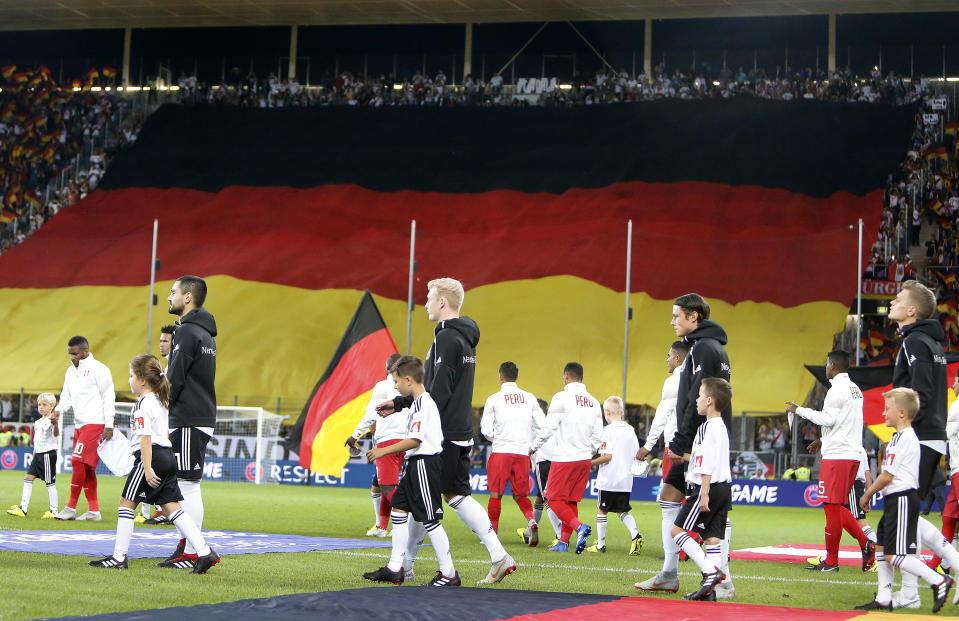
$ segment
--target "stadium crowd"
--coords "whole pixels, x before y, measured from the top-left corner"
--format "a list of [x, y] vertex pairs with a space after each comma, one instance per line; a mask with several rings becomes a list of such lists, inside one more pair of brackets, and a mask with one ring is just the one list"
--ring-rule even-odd
[[113, 92], [83, 90], [55, 85], [45, 67], [18, 72], [13, 65], [0, 69], [0, 204], [0, 254], [23, 240], [59, 211], [83, 198], [96, 187], [110, 160], [118, 149], [134, 141], [144, 116], [143, 111], [134, 111], [131, 102]]
[[650, 75], [632, 75], [625, 70], [615, 71], [610, 67], [582, 76], [576, 73], [567, 88], [558, 88], [529, 97], [517, 96], [498, 73], [486, 80], [467, 74], [460, 84], [453, 85], [442, 69], [433, 76], [417, 71], [412, 76], [400, 79], [385, 75], [365, 76], [346, 71], [334, 75], [325, 72], [318, 85], [307, 88], [295, 80], [281, 79], [271, 72], [265, 79], [252, 73], [243, 78], [237, 69], [220, 85], [211, 85], [182, 73], [177, 82], [183, 99], [190, 102], [224, 104], [261, 108], [322, 105], [383, 106], [435, 105], [440, 106], [479, 105], [483, 106], [544, 105], [569, 105], [648, 101], [666, 98], [695, 99], [745, 97], [786, 100], [806, 99], [901, 104], [915, 102], [927, 91], [929, 83], [925, 77], [909, 82], [893, 71], [884, 77], [877, 70], [864, 77], [856, 76], [847, 68], [831, 73], [811, 68], [796, 70], [778, 67], [773, 71], [724, 68], [715, 74], [708, 64], [692, 72], [656, 66]]

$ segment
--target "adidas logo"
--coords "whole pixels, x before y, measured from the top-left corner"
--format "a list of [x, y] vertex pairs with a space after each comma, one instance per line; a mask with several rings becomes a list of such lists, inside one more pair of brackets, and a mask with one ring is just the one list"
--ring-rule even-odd
[[197, 463], [196, 462], [193, 468], [194, 470], [199, 469], [202, 467]]
[[700, 522], [702, 523], [697, 524], [697, 528], [700, 529], [705, 529], [705, 527], [704, 523]]

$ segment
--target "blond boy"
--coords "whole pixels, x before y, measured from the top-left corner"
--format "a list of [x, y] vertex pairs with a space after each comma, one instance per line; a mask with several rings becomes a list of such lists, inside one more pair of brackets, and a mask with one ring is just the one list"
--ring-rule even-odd
[[58, 400], [52, 393], [42, 393], [36, 399], [41, 418], [34, 424], [34, 449], [33, 458], [23, 483], [22, 495], [20, 504], [12, 506], [7, 510], [8, 514], [19, 517], [26, 516], [32, 493], [34, 479], [41, 478], [46, 485], [49, 499], [49, 511], [41, 515], [42, 519], [53, 519], [58, 511], [58, 495], [55, 483], [58, 445], [59, 439], [58, 413], [53, 410]]

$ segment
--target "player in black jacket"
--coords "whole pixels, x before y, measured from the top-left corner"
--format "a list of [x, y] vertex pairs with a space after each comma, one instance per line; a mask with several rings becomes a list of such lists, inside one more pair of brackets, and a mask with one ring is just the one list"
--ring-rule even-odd
[[[902, 289], [890, 305], [889, 320], [897, 322], [902, 340], [893, 371], [893, 387], [906, 387], [914, 390], [919, 394], [920, 406], [912, 424], [920, 444], [919, 485], [920, 499], [927, 495], [940, 460], [947, 450], [946, 422], [948, 405], [947, 396], [948, 383], [946, 361], [942, 344], [946, 338], [940, 322], [933, 318], [937, 310], [935, 294], [919, 282], [911, 280], [904, 283]], [[959, 555], [944, 538], [935, 526], [923, 517], [919, 517], [917, 530], [920, 541], [955, 567], [959, 567]], [[916, 577], [903, 571], [902, 591], [894, 594], [892, 602], [894, 607], [916, 607], [919, 600]]]
[[[182, 276], [174, 282], [168, 300], [170, 313], [180, 317], [174, 336], [166, 375], [171, 385], [169, 412], [170, 438], [177, 461], [179, 487], [184, 498], [181, 506], [201, 529], [204, 511], [200, 487], [203, 471], [206, 446], [213, 434], [216, 420], [215, 372], [216, 368], [216, 326], [213, 316], [203, 308], [207, 293], [206, 281], [196, 276]], [[175, 552], [158, 566], [174, 568], [192, 568], [198, 556], [182, 534]]]
[[[703, 419], [697, 413], [696, 402], [702, 380], [710, 376], [730, 381], [729, 360], [724, 347], [727, 341], [726, 334], [722, 327], [709, 319], [710, 309], [707, 301], [698, 294], [690, 293], [675, 299], [670, 323], [677, 335], [690, 348], [681, 368], [676, 407], [677, 430], [666, 451], [671, 464], [658, 498], [661, 507], [663, 527], [664, 563], [662, 570], [654, 577], [634, 585], [639, 590], [676, 592], [679, 586], [677, 570], [679, 551], [668, 534], [677, 515], [686, 490], [686, 468], [694, 437]], [[735, 594], [728, 566], [728, 556], [731, 522], [727, 519], [726, 534], [721, 543], [724, 555], [722, 569], [728, 578], [716, 588], [717, 598], [732, 599]], [[731, 423], [731, 403], [722, 409], [723, 422], [729, 430]]]
[[[472, 414], [472, 400], [479, 329], [471, 318], [459, 316], [465, 292], [461, 283], [449, 277], [429, 281], [426, 309], [430, 321], [436, 322], [434, 340], [426, 359], [424, 384], [439, 409], [444, 439], [442, 457], [441, 490], [447, 503], [456, 513], [480, 538], [489, 551], [491, 562], [489, 574], [480, 583], [497, 583], [516, 569], [516, 563], [501, 544], [485, 509], [472, 497], [469, 478], [473, 431]], [[415, 560], [416, 550], [423, 539], [422, 525], [410, 519], [409, 523], [411, 548], [407, 557]], [[376, 407], [382, 415], [389, 415], [410, 405], [410, 398], [398, 397]], [[406, 572], [412, 568], [404, 566]]]

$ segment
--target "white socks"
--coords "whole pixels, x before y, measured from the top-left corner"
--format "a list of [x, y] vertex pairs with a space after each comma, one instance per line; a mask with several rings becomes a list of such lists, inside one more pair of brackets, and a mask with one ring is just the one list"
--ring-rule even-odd
[[[169, 519], [183, 535], [186, 539], [186, 549], [193, 548], [198, 556], [205, 556], [210, 553], [210, 549], [205, 540], [198, 526], [192, 519], [188, 513], [181, 508], [169, 516]], [[131, 521], [132, 519], [132, 509], [131, 512]]]
[[547, 502], [546, 512], [549, 520], [554, 530], [556, 540], [561, 538], [562, 523], [559, 518], [551, 508], [550, 509]]
[[596, 518], [597, 528], [596, 527], [597, 535], [597, 547], [601, 547], [605, 546], [607, 526], [607, 514], [597, 514]]
[[24, 480], [23, 483], [21, 501], [19, 506], [22, 511], [26, 513], [31, 499], [34, 479]]
[[373, 492], [371, 490], [371, 495], [372, 503], [374, 511], [374, 525], [379, 525], [379, 513], [381, 504], [381, 500], [382, 496], [381, 493]]
[[451, 556], [449, 539], [439, 520], [424, 526], [429, 536], [431, 544], [437, 556], [440, 572], [447, 577], [453, 577], [455, 574], [455, 568]]
[[425, 527], [422, 523], [409, 519], [407, 523], [408, 539], [406, 550], [403, 561], [403, 570], [408, 571], [412, 570], [420, 548], [425, 539], [426, 532]]
[[900, 558], [896, 557], [899, 562], [899, 566], [904, 578], [907, 572], [921, 578], [931, 585], [939, 584], [944, 578], [943, 576], [924, 563], [915, 555], [909, 555]]
[[709, 558], [700, 546], [685, 532], [681, 532], [673, 538], [677, 546], [684, 551], [691, 560], [693, 560], [703, 573], [712, 573], [716, 571], [717, 567], [713, 561], [720, 553], [719, 546], [710, 546], [710, 554]]
[[50, 512], [54, 513], [58, 513], [58, 492], [55, 483], [51, 483], [46, 486], [48, 492]]
[[724, 538], [720, 543], [722, 553], [721, 562], [718, 566], [724, 573], [727, 577], [725, 582], [732, 586], [732, 578], [729, 566], [730, 554], [731, 531], [732, 527], [731, 523], [731, 519], [727, 517]]
[[664, 562], [662, 570], [665, 573], [678, 571], [679, 556], [680, 548], [675, 542], [671, 534], [672, 527], [678, 514], [680, 507], [680, 503], [676, 502], [661, 501], [659, 501], [662, 514], [662, 536], [664, 555]]
[[[197, 529], [202, 529], [204, 514], [204, 510], [200, 485], [200, 481], [178, 479], [178, 485], [184, 500], [180, 503], [181, 507], [189, 516]], [[184, 553], [197, 553], [185, 532], [178, 528], [181, 538], [187, 539], [187, 542]]]
[[891, 565], [886, 561], [883, 553], [876, 553], [876, 561], [878, 569], [878, 576], [877, 591], [875, 601], [884, 604], [890, 604], [892, 599], [892, 592], [894, 576], [894, 571]]
[[392, 543], [392, 550], [389, 562], [387, 568], [392, 571], [396, 572], [404, 570], [404, 558], [407, 551], [409, 539], [409, 531], [408, 524], [413, 521], [407, 513], [394, 510], [391, 513], [391, 519], [393, 524]]
[[868, 524], [861, 527], [868, 540], [874, 542], [872, 543], [877, 543], [877, 537], [875, 533]]
[[120, 561], [126, 556], [134, 528], [134, 510], [130, 508], [119, 507], [115, 541], [115, 546], [113, 554], [114, 559]]
[[918, 520], [918, 539], [921, 544], [927, 545], [936, 555], [947, 561], [949, 566], [954, 567], [959, 566], [959, 553], [934, 525], [924, 518], [920, 516]]
[[459, 518], [478, 536], [490, 554], [491, 563], [502, 560], [507, 554], [496, 534], [486, 511], [472, 496], [457, 496], [449, 500], [449, 506], [454, 509]]
[[621, 520], [628, 530], [632, 539], [639, 535], [638, 527], [634, 518], [631, 514], [632, 513], [624, 512], [619, 514]]

